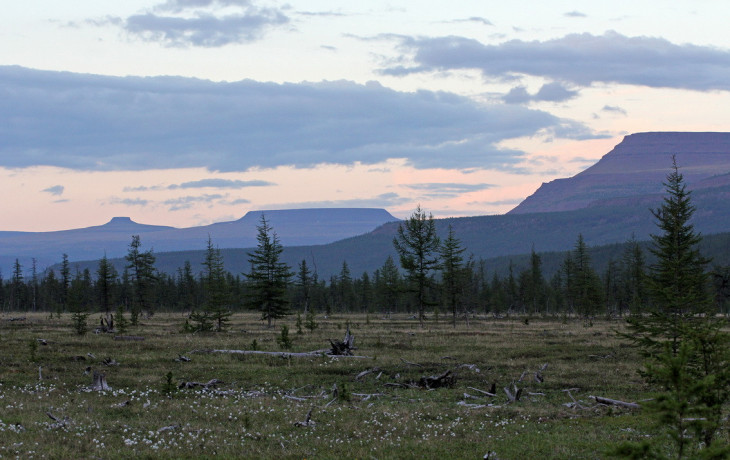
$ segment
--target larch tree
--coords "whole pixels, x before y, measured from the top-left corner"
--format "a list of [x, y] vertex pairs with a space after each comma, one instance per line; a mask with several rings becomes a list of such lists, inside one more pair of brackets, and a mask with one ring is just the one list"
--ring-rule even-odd
[[126, 268], [130, 270], [131, 281], [133, 293], [132, 297], [131, 320], [132, 325], [137, 325], [140, 312], [146, 310], [150, 316], [153, 314], [151, 298], [153, 285], [157, 280], [154, 265], [156, 259], [151, 249], [146, 251], [141, 250], [141, 243], [139, 235], [134, 235], [130, 244], [127, 255], [125, 257], [127, 264]]
[[439, 256], [440, 240], [437, 234], [434, 221], [432, 215], [426, 215], [419, 205], [414, 213], [404, 222], [399, 225], [397, 235], [393, 240], [393, 244], [400, 258], [401, 267], [406, 271], [410, 290], [415, 293], [419, 322], [422, 328], [425, 315], [425, 306], [429, 303], [426, 297], [428, 289], [431, 284], [431, 273], [439, 268]]
[[204, 284], [206, 293], [205, 310], [205, 314], [209, 317], [216, 332], [222, 332], [229, 320], [232, 313], [230, 310], [230, 293], [226, 278], [223, 259], [219, 248], [213, 246], [212, 240], [209, 235], [207, 243], [205, 257], [203, 264], [205, 268], [204, 277]]
[[448, 235], [441, 245], [439, 249], [440, 256], [442, 261], [441, 266], [442, 285], [447, 304], [452, 313], [452, 322], [454, 327], [456, 327], [457, 312], [463, 293], [467, 275], [465, 272], [463, 254], [467, 250], [462, 245], [460, 240], [454, 234], [453, 227], [449, 225]]

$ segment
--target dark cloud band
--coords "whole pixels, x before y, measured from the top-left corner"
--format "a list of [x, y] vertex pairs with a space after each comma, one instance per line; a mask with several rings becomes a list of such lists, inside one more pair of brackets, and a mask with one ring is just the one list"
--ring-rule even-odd
[[595, 137], [584, 125], [520, 106], [499, 104], [485, 105], [451, 93], [424, 91], [410, 93], [393, 91], [375, 83], [363, 85], [345, 81], [291, 84], [264, 83], [247, 80], [228, 84], [178, 77], [112, 77], [41, 71], [17, 67], [0, 67], [0, 166], [13, 167], [47, 165], [86, 170], [138, 170], [157, 168], [205, 167], [216, 171], [244, 171], [254, 167], [309, 167], [321, 164], [375, 164], [389, 159], [404, 158], [415, 167], [482, 168], [512, 168], [523, 152], [497, 147], [500, 141], [547, 132], [558, 137], [580, 139]]
[[730, 89], [730, 51], [706, 46], [677, 45], [661, 38], [643, 37], [629, 37], [610, 31], [602, 35], [594, 35], [587, 33], [567, 35], [561, 38], [543, 41], [530, 41], [512, 40], [496, 45], [487, 45], [475, 40], [456, 36], [433, 38], [420, 38], [398, 37], [402, 47], [411, 53], [414, 62], [412, 67], [399, 66], [382, 70], [384, 74], [397, 75], [427, 71], [457, 69], [478, 69], [486, 76], [500, 78], [513, 78], [520, 75], [538, 76], [582, 86], [589, 86], [595, 82], [628, 84], [660, 88], [675, 88], [705, 91]]

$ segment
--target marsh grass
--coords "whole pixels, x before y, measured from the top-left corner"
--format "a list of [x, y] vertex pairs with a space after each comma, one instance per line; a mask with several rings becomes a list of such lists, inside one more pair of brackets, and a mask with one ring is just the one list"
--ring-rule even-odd
[[[274, 356], [189, 353], [199, 349], [249, 349], [254, 340], [260, 350], [280, 351], [276, 341], [282, 325], [294, 327], [295, 317], [267, 329], [256, 314], [233, 314], [227, 332], [198, 334], [181, 333], [183, 314], [158, 314], [129, 329], [128, 334], [144, 336], [144, 341], [115, 341], [111, 334], [75, 336], [71, 331], [69, 315], [51, 319], [44, 315], [28, 315], [25, 322], [0, 322], [0, 457], [113, 458], [139, 457], [180, 458], [219, 457], [275, 458], [480, 458], [491, 450], [503, 459], [532, 458], [604, 458], [615, 444], [657, 434], [641, 412], [594, 405], [589, 394], [631, 401], [644, 399], [648, 391], [637, 374], [640, 358], [615, 336], [622, 322], [598, 320], [592, 328], [581, 323], [532, 317], [527, 325], [521, 320], [472, 319], [469, 326], [429, 321], [424, 329], [406, 316], [382, 319], [373, 316], [343, 315], [317, 320], [318, 328], [290, 336], [292, 353], [327, 348], [328, 338], [341, 339], [348, 322], [362, 359], [335, 359], [323, 356], [284, 358]], [[458, 378], [454, 387], [431, 390], [391, 387], [385, 383], [407, 383], [454, 368]], [[496, 382], [497, 398], [466, 399], [465, 403], [494, 404], [476, 410], [458, 404], [471, 387], [486, 390]], [[212, 388], [170, 390], [168, 375], [173, 383], [219, 379], [225, 383]], [[94, 392], [87, 389], [92, 380], [87, 367], [105, 373], [112, 391]], [[514, 383], [526, 391], [545, 395], [526, 396], [509, 405], [502, 388]], [[340, 398], [330, 404], [333, 384], [346, 388], [350, 399]], [[293, 426], [311, 410], [315, 426]], [[575, 409], [564, 406], [571, 401], [566, 389], [587, 408]], [[543, 383], [534, 380], [534, 372], [547, 362]], [[357, 373], [375, 367], [381, 369], [355, 381]], [[30, 348], [29, 342], [44, 338], [48, 344]], [[104, 366], [103, 359], [112, 358], [120, 365]], [[301, 402], [284, 396], [314, 397]], [[182, 354], [192, 358], [190, 362], [175, 361]], [[460, 364], [475, 364], [477, 371]], [[377, 394], [367, 399], [357, 394]], [[515, 382], [527, 370], [523, 382]]]

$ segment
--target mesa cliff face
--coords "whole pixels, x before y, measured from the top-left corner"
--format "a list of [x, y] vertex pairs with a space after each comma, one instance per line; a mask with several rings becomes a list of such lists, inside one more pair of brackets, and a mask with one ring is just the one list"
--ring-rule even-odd
[[677, 164], [689, 189], [700, 189], [730, 185], [730, 133], [706, 132], [649, 132], [629, 135], [609, 153], [602, 157], [599, 162], [573, 177], [544, 183], [537, 191], [507, 214], [522, 214], [542, 212], [567, 211], [628, 201], [646, 201], [648, 197], [662, 193], [664, 188], [662, 184], [672, 165], [672, 155], [676, 156]]

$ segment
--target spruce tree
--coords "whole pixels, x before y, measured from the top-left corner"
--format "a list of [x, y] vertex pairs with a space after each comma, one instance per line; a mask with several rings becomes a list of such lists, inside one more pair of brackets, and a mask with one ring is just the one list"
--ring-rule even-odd
[[262, 312], [262, 320], [267, 320], [268, 327], [272, 327], [272, 321], [285, 316], [289, 314], [289, 302], [287, 294], [287, 287], [292, 274], [289, 267], [279, 260], [283, 249], [276, 234], [263, 215], [260, 223], [257, 227], [257, 246], [253, 253], [248, 253], [250, 266], [250, 272], [245, 275], [248, 281], [248, 293], [245, 305], [258, 310]]
[[[651, 251], [656, 257], [656, 262], [650, 266], [648, 285], [652, 303], [648, 314], [633, 316], [628, 320], [630, 333], [623, 335], [638, 345], [648, 358], [644, 374], [645, 378], [657, 388], [657, 396], [645, 407], [655, 416], [657, 423], [666, 430], [678, 458], [728, 458], [730, 449], [726, 443], [716, 442], [718, 433], [723, 427], [724, 407], [730, 398], [730, 335], [723, 330], [727, 321], [716, 316], [710, 295], [707, 291], [708, 279], [706, 268], [709, 261], [700, 254], [698, 247], [701, 237], [689, 222], [695, 209], [674, 158], [673, 166], [665, 184], [667, 194], [661, 206], [652, 212], [661, 232], [652, 236], [653, 244]], [[623, 446], [630, 453], [639, 446]], [[640, 446], [641, 450], [656, 446]]]

